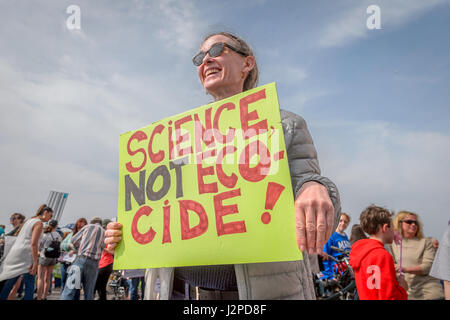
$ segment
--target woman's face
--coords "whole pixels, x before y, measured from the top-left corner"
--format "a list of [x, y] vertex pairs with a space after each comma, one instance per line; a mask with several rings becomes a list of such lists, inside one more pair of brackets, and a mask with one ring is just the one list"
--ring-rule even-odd
[[78, 225], [78, 229], [80, 229], [87, 224], [83, 221], [80, 221], [76, 224]]
[[[253, 67], [254, 57], [247, 57], [235, 52], [229, 48], [225, 47], [221, 55], [217, 57], [212, 58], [207, 54], [204, 59], [202, 64], [198, 67], [198, 75], [201, 82], [206, 91], [213, 96], [215, 100], [219, 100], [241, 92], [242, 92], [244, 82], [248, 73]], [[213, 44], [220, 42], [229, 44], [234, 47], [239, 48], [238, 44], [231, 39], [223, 35], [216, 35], [209, 38], [202, 44], [201, 51], [205, 52], [209, 50]]]
[[416, 236], [418, 229], [418, 223], [417, 218], [413, 215], [408, 215], [401, 221], [402, 233], [404, 238], [413, 238]]
[[10, 223], [14, 226], [12, 227], [17, 227], [22, 221], [19, 216], [14, 215], [10, 217]]
[[53, 212], [46, 210], [45, 210], [43, 214], [41, 216], [41, 220], [44, 222], [49, 222], [47, 221], [51, 220], [52, 216], [53, 216]]

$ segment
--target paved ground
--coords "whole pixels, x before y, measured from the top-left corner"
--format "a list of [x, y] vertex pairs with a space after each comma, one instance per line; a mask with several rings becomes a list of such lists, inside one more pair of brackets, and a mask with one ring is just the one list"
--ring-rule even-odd
[[[60, 289], [62, 288], [53, 288], [52, 293], [51, 295], [47, 296], [47, 300], [59, 300], [60, 296]], [[107, 300], [113, 300], [114, 295], [113, 294], [112, 292], [107, 291]], [[84, 300], [84, 295], [83, 290], [81, 290], [80, 299], [80, 300]], [[96, 293], [94, 299], [96, 300], [98, 299], [98, 295]]]
[[[47, 300], [59, 300], [60, 295], [61, 291], [61, 290], [60, 286], [59, 288], [53, 288], [52, 290], [52, 294], [48, 296], [47, 295]], [[83, 298], [82, 296], [81, 298]]]
[[[53, 287], [52, 292], [51, 294], [47, 296], [47, 300], [58, 300], [60, 299], [61, 289], [60, 287]], [[108, 282], [107, 289], [107, 300], [114, 300], [115, 296], [113, 290], [109, 285], [112, 280], [114, 280], [114, 276], [113, 278], [112, 276]], [[83, 289], [81, 289], [80, 300], [84, 300], [84, 294]], [[98, 296], [95, 292], [94, 300], [98, 300]], [[159, 290], [158, 284], [157, 283], [155, 289]], [[21, 300], [21, 297], [18, 297], [17, 300]], [[139, 294], [141, 294], [141, 290], [139, 288]], [[125, 295], [124, 293], [121, 295]], [[36, 297], [36, 293], [34, 296]], [[123, 288], [122, 291], [123, 293]]]
[[[59, 287], [55, 288], [53, 288], [51, 294], [47, 296], [47, 300], [60, 300], [60, 298], [61, 288]], [[114, 300], [114, 295], [112, 291], [111, 290], [107, 290], [107, 300]], [[81, 289], [80, 300], [84, 300], [84, 293]], [[98, 300], [98, 296], [99, 295], [95, 294], [95, 300]], [[17, 300], [20, 300], [24, 297], [17, 297], [16, 301]], [[36, 297], [36, 293], [34, 296]]]

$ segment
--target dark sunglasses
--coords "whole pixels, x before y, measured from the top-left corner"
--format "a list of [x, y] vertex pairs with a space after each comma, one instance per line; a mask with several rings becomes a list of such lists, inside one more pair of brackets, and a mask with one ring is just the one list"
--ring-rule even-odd
[[418, 222], [414, 220], [403, 220], [401, 221], [410, 225], [411, 224], [416, 224], [414, 225], [418, 226]]
[[226, 43], [219, 42], [214, 44], [213, 44], [209, 50], [205, 52], [200, 52], [196, 55], [193, 58], [193, 62], [195, 66], [200, 66], [202, 63], [207, 53], [212, 58], [217, 57], [221, 55], [225, 47], [226, 47], [234, 51], [239, 54], [244, 55], [242, 56], [247, 56], [247, 54], [241, 51]]

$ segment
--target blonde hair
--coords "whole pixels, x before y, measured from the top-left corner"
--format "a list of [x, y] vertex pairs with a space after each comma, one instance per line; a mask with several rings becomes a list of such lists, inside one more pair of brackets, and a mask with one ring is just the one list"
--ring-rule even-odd
[[416, 213], [403, 210], [405, 211], [399, 211], [395, 217], [394, 220], [394, 230], [401, 234], [403, 238], [403, 231], [401, 225], [402, 221], [409, 215], [413, 215], [416, 219], [418, 224], [417, 227], [417, 231], [415, 237], [419, 239], [421, 239], [424, 237], [423, 232], [423, 227], [418, 215]]

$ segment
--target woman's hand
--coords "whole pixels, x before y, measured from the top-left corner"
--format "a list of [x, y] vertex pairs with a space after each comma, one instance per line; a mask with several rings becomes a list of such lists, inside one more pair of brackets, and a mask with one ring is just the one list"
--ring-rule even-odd
[[399, 275], [397, 278], [398, 281], [400, 286], [404, 288], [407, 292], [408, 290], [408, 285], [403, 275]]
[[422, 269], [420, 265], [416, 265], [418, 266], [411, 266], [407, 267], [403, 266], [401, 270], [402, 270], [403, 273], [409, 273], [417, 275], [422, 275], [423, 273]]
[[439, 243], [437, 239], [433, 238], [431, 238], [432, 243], [433, 247], [437, 250], [439, 246]]
[[32, 263], [34, 264], [30, 265], [29, 269], [29, 273], [34, 276], [35, 274], [36, 276], [37, 270], [37, 263]]
[[297, 242], [298, 246], [301, 251], [308, 250], [308, 254], [319, 253], [323, 252], [323, 247], [333, 233], [334, 217], [334, 208], [328, 193], [326, 187], [319, 183], [314, 181], [310, 181], [303, 184], [298, 193], [297, 199], [295, 200], [296, 222]]
[[105, 234], [105, 246], [106, 244], [105, 250], [110, 253], [113, 254], [116, 247], [119, 242], [121, 241], [122, 237], [121, 238], [122, 232], [121, 230], [123, 225], [117, 222], [110, 222], [107, 226]]

